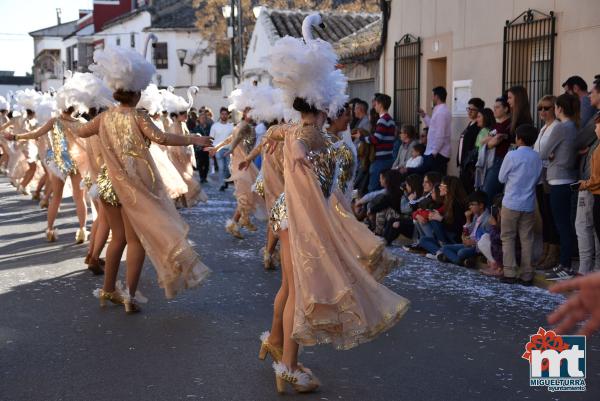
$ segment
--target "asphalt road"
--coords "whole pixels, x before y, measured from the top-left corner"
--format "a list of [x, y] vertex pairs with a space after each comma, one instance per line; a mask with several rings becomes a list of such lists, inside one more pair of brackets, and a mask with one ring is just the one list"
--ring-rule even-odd
[[191, 238], [203, 259], [214, 271], [208, 283], [167, 303], [158, 287], [152, 266], [148, 262], [139, 287], [150, 300], [141, 314], [128, 316], [119, 307], [100, 308], [91, 293], [102, 281], [85, 270], [83, 259], [87, 246], [73, 244], [76, 222], [73, 204], [67, 199], [58, 220], [59, 241], [50, 245], [44, 240], [45, 213], [26, 197], [16, 194], [5, 178], [0, 178], [0, 400], [254, 400], [353, 400], [364, 401], [397, 400], [417, 401], [426, 400], [600, 400], [600, 340], [597, 335], [587, 341], [587, 391], [583, 393], [549, 393], [546, 389], [529, 387], [529, 365], [521, 356], [526, 342], [545, 322], [545, 315], [564, 299], [541, 289], [505, 285], [467, 270], [434, 262], [393, 249], [405, 258], [403, 266], [385, 281], [391, 288], [410, 299], [413, 305], [401, 323], [374, 341], [344, 353], [325, 346], [306, 348], [300, 359], [320, 377], [323, 387], [317, 394], [277, 396], [271, 364], [257, 360], [260, 333], [270, 327], [272, 301], [279, 284], [280, 272], [263, 272], [259, 251], [264, 241], [264, 230], [248, 235], [246, 240], [236, 240], [225, 234], [223, 226], [235, 206], [231, 191], [224, 194], [207, 187], [210, 203], [182, 212], [191, 227]]

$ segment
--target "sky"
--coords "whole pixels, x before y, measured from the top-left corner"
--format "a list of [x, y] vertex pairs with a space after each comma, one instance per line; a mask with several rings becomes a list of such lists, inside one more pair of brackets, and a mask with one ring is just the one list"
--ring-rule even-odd
[[33, 40], [28, 34], [29, 32], [52, 26], [57, 24], [56, 13], [56, 8], [62, 8], [61, 19], [63, 23], [77, 19], [79, 9], [91, 9], [93, 0], [0, 0], [0, 48], [0, 70], [15, 71], [15, 75], [23, 75], [27, 72], [31, 72], [34, 57]]

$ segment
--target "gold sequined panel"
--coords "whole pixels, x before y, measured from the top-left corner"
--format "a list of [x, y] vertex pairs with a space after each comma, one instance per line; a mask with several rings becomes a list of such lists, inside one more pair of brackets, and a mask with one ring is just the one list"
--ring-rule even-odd
[[338, 163], [338, 185], [341, 190], [345, 191], [347, 187], [349, 182], [353, 177], [355, 162], [353, 153], [346, 143], [342, 143], [336, 151]]
[[103, 120], [106, 125], [106, 132], [115, 134], [109, 139], [113, 142], [115, 149], [122, 150], [122, 155], [125, 156], [140, 158], [143, 152], [146, 152], [150, 142], [146, 137], [133, 130], [133, 124], [131, 112], [124, 111], [110, 112]]
[[264, 199], [265, 198], [265, 194], [264, 179], [262, 174], [262, 170], [261, 170], [258, 175], [254, 185], [253, 187], [253, 191], [257, 194]]
[[320, 184], [323, 195], [327, 198], [329, 198], [331, 194], [335, 176], [336, 166], [337, 167], [335, 150], [330, 146], [326, 146], [326, 147], [316, 151], [309, 151], [307, 157], [312, 166], [313, 171]]
[[99, 197], [101, 200], [112, 206], [120, 206], [119, 200], [117, 195], [113, 188], [112, 183], [108, 175], [106, 165], [103, 165], [97, 178], [97, 182]]
[[270, 221], [272, 228], [274, 232], [279, 232], [282, 228], [285, 229], [285, 225], [287, 225], [287, 220], [288, 218], [286, 205], [285, 200], [285, 193], [282, 193], [277, 199], [273, 205], [270, 215]]

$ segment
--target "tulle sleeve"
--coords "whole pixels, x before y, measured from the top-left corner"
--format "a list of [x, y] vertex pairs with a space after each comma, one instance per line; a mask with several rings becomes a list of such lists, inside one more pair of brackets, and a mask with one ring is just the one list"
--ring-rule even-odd
[[143, 135], [152, 141], [162, 145], [175, 146], [186, 146], [192, 144], [192, 137], [188, 135], [180, 135], [163, 132], [154, 124], [146, 112], [138, 111], [135, 118], [138, 126]]
[[148, 114], [140, 111], [136, 112], [136, 121], [143, 135], [152, 141], [159, 144], [164, 145], [168, 144], [170, 135], [162, 131], [153, 123]]
[[90, 137], [99, 133], [100, 122], [103, 114], [100, 114], [88, 123], [84, 124], [72, 132], [77, 136], [84, 138]]

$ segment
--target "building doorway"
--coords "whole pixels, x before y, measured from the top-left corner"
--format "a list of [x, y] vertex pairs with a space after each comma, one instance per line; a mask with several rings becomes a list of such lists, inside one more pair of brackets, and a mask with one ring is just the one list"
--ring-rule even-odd
[[425, 97], [427, 106], [426, 111], [429, 113], [431, 109], [432, 101], [432, 89], [438, 86], [442, 86], [448, 89], [447, 86], [446, 75], [447, 77], [447, 60], [445, 56], [441, 58], [429, 59], [427, 62], [427, 92]]

